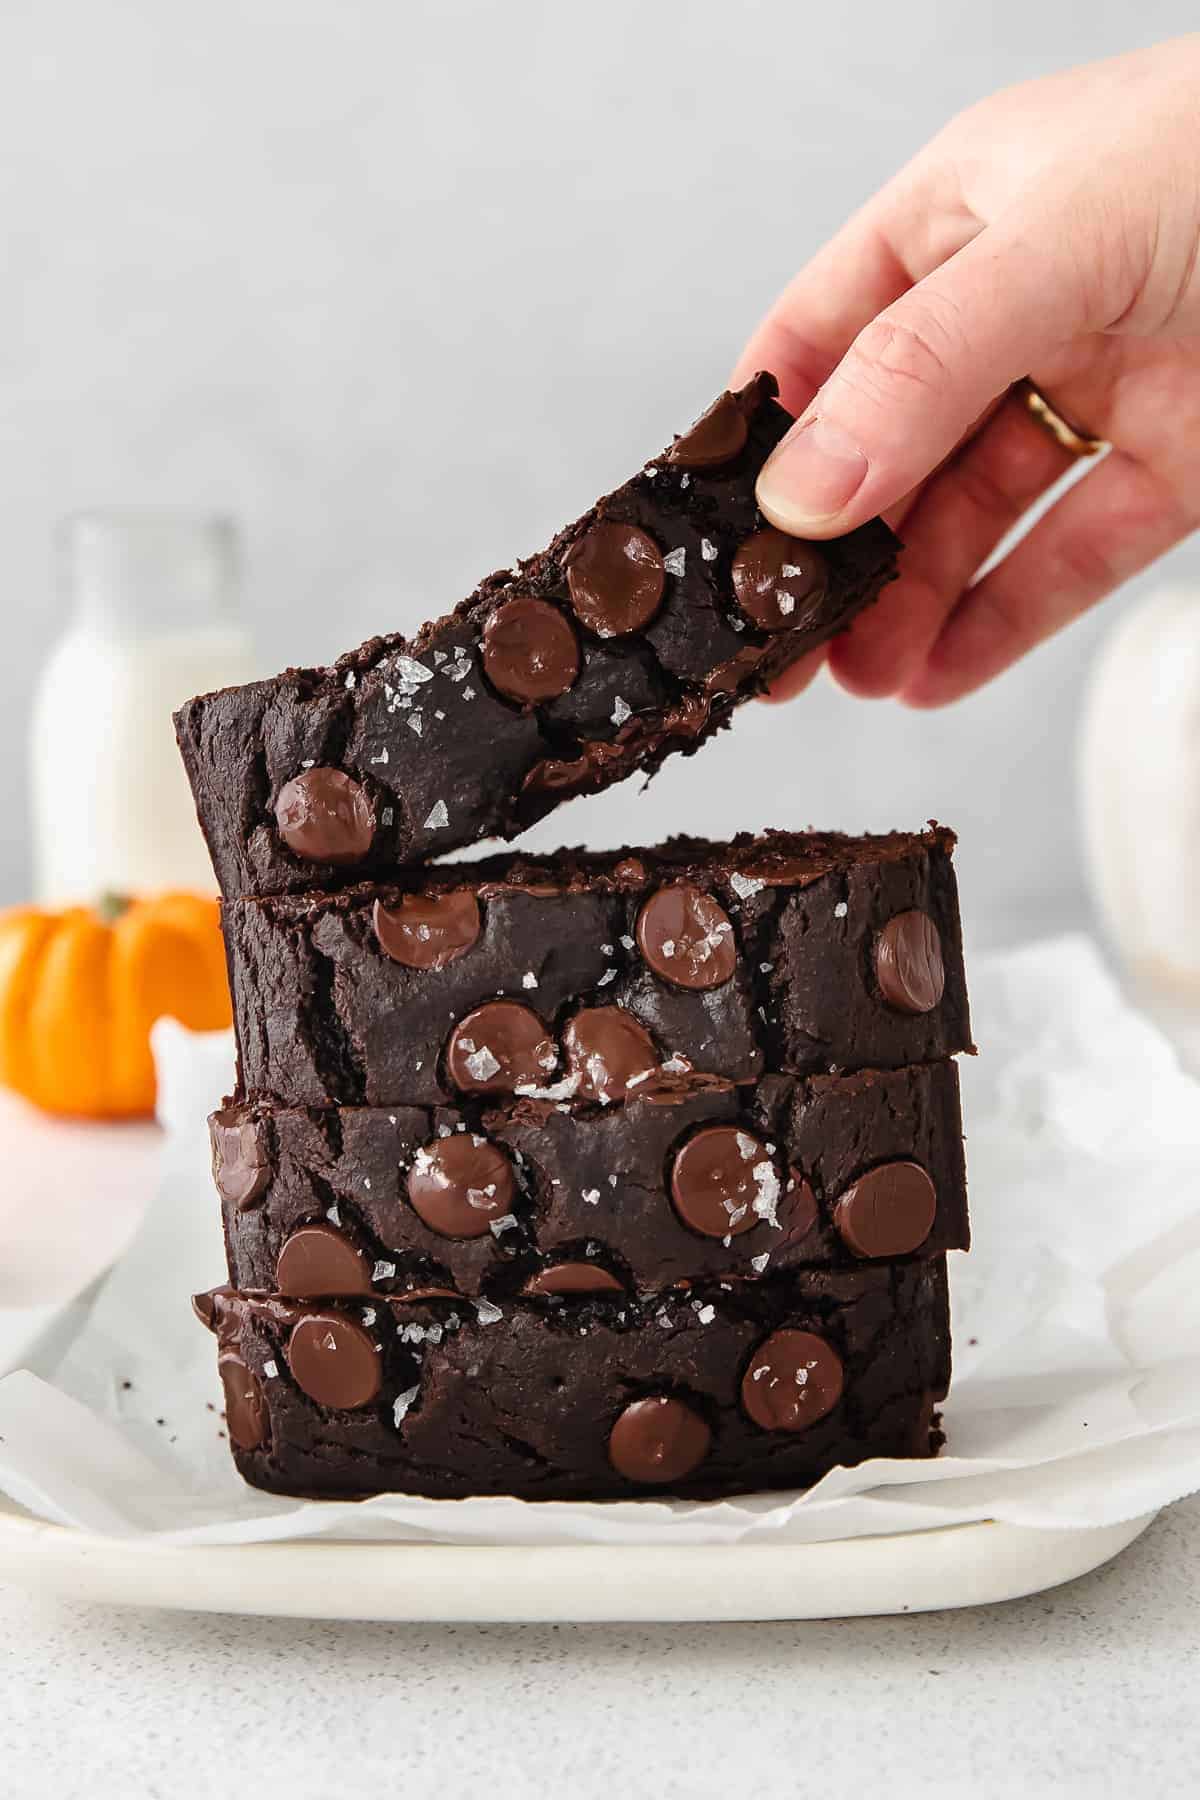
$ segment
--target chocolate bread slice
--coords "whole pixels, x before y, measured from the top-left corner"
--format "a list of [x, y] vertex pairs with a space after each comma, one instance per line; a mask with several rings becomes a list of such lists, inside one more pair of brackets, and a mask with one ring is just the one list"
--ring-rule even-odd
[[454, 612], [407, 639], [397, 635], [371, 640], [329, 669], [306, 669], [193, 700], [176, 717], [178, 737], [220, 887], [225, 896], [284, 893], [391, 877], [400, 869], [484, 838], [515, 836], [567, 798], [655, 768], [672, 752], [691, 753], [779, 670], [847, 625], [895, 573], [896, 540], [881, 520], [819, 547], [771, 530], [755, 506], [754, 487], [760, 467], [791, 423], [767, 374], [722, 397], [690, 431], [526, 562], [490, 576]]
[[352, 1297], [432, 1286], [503, 1302], [520, 1295], [643, 1294], [671, 1285], [723, 1277], [761, 1284], [784, 1270], [933, 1256], [969, 1245], [957, 1069], [944, 1062], [904, 1070], [806, 1078], [771, 1076], [742, 1089], [710, 1077], [677, 1077], [641, 1085], [622, 1107], [531, 1101], [468, 1119], [459, 1108], [278, 1109], [255, 1103], [229, 1106], [211, 1120], [215, 1176], [222, 1200], [230, 1282], [235, 1288], [270, 1290], [296, 1298]]
[[226, 903], [224, 913], [244, 1095], [295, 1105], [425, 1105], [550, 1091], [553, 1099], [591, 1098], [597, 1089], [589, 1067], [612, 1065], [601, 1098], [618, 1103], [629, 1080], [659, 1065], [749, 1082], [765, 1071], [802, 1073], [905, 1066], [971, 1048], [950, 831], [935, 827], [925, 834], [874, 837], [773, 833], [716, 844], [680, 838], [660, 848], [593, 855], [567, 850], [544, 862], [512, 856], [410, 873], [402, 886]]
[[315, 1498], [358, 1497], [386, 1490], [446, 1497], [500, 1493], [535, 1499], [599, 1499], [671, 1494], [696, 1496], [811, 1485], [833, 1467], [853, 1465], [873, 1456], [929, 1456], [941, 1442], [934, 1412], [949, 1383], [949, 1329], [944, 1261], [935, 1259], [845, 1273], [807, 1272], [751, 1287], [719, 1284], [639, 1300], [625, 1295], [588, 1295], [494, 1302], [369, 1296], [333, 1305], [221, 1290], [197, 1298], [197, 1309], [216, 1334], [229, 1433], [238, 1469], [251, 1484], [271, 1491]]

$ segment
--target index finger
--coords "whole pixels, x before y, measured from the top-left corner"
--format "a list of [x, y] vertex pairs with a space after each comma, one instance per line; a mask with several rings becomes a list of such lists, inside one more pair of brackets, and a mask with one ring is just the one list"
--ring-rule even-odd
[[891, 180], [830, 239], [787, 285], [754, 332], [737, 362], [730, 386], [740, 386], [759, 370], [769, 370], [778, 379], [782, 404], [795, 415], [802, 414], [860, 332], [868, 323], [979, 231], [980, 223], [945, 192], [937, 171], [920, 158]]

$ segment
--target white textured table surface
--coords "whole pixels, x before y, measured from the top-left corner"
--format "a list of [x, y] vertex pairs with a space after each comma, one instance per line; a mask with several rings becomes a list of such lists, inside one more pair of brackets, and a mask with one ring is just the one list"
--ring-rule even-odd
[[990, 1610], [826, 1624], [697, 1627], [411, 1627], [327, 1624], [69, 1608], [0, 1589], [0, 1790], [13, 1800], [226, 1800], [243, 1788], [259, 1800], [327, 1800], [369, 1793], [423, 1796], [651, 1800], [865, 1794], [992, 1797], [1196, 1795], [1199, 1752], [1197, 1602], [1200, 1597], [1200, 1499], [1173, 1508], [1115, 1564], [1049, 1594]]

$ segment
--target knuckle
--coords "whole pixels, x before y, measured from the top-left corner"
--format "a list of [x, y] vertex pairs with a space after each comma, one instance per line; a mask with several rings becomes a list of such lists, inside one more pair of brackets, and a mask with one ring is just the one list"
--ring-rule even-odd
[[954, 478], [968, 505], [986, 518], [1006, 524], [1014, 522], [1024, 510], [1027, 502], [1023, 488], [1017, 485], [1007, 486], [981, 462], [966, 457], [954, 472]]
[[1098, 536], [1071, 533], [1058, 545], [1056, 560], [1063, 577], [1062, 585], [1065, 589], [1078, 591], [1088, 594], [1106, 592], [1117, 583], [1119, 576], [1108, 548]]
[[947, 311], [923, 301], [919, 307], [911, 304], [900, 314], [882, 314], [863, 329], [855, 345], [852, 379], [874, 400], [894, 395], [897, 389], [912, 390], [921, 395], [943, 391], [948, 381], [958, 334]]

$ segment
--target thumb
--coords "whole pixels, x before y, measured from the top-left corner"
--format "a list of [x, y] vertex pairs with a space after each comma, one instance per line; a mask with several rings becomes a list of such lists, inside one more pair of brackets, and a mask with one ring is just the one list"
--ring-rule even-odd
[[793, 535], [818, 539], [840, 535], [889, 508], [926, 478], [956, 447], [995, 398], [1065, 340], [1088, 328], [1089, 285], [1081, 274], [1078, 246], [1067, 246], [1059, 218], [1057, 236], [990, 226], [866, 326], [761, 471], [756, 489], [760, 507], [771, 523]]

